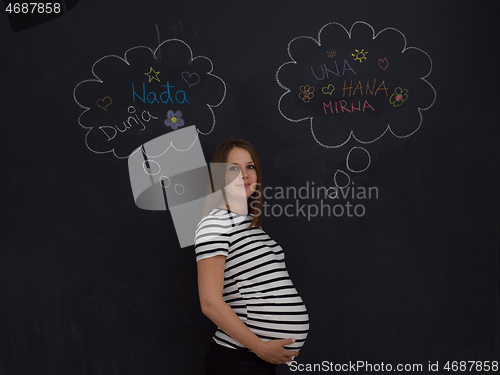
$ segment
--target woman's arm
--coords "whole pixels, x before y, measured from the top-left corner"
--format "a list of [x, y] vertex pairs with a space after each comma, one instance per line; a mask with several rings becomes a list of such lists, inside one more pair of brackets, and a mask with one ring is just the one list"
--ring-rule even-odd
[[296, 340], [290, 339], [264, 341], [255, 335], [241, 320], [231, 308], [231, 307], [224, 302], [223, 297], [225, 256], [219, 255], [209, 258], [203, 259], [197, 262], [199, 295], [202, 312], [215, 324], [228, 335], [236, 340], [249, 349], [262, 359], [270, 363], [279, 364], [291, 361], [293, 357], [298, 355], [298, 351], [289, 351], [282, 346], [292, 344]]

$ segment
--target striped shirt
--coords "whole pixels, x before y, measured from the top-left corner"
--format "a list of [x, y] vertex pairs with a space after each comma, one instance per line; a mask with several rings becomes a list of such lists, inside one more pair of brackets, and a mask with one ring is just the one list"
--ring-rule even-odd
[[[218, 255], [226, 256], [224, 279], [223, 299], [252, 332], [263, 340], [294, 338], [296, 342], [285, 348], [298, 350], [304, 345], [309, 329], [309, 321], [306, 307], [293, 285], [285, 266], [283, 249], [260, 228], [247, 229], [253, 217], [236, 214], [225, 209], [215, 208], [198, 225], [195, 237], [195, 249], [197, 261]], [[244, 348], [244, 346], [218, 328], [213, 338], [216, 343], [231, 348]]]

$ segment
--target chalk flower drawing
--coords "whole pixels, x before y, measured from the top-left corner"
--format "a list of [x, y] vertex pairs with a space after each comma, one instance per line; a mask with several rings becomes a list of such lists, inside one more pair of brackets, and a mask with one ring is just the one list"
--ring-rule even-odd
[[395, 107], [400, 106], [405, 101], [408, 99], [408, 90], [397, 87], [394, 91], [389, 100], [391, 104]]
[[171, 127], [174, 130], [176, 130], [184, 125], [184, 120], [180, 117], [182, 117], [182, 113], [179, 109], [175, 112], [171, 110], [170, 109], [167, 113], [167, 117], [164, 123], [167, 127]]
[[301, 94], [300, 92], [298, 97], [306, 103], [308, 103], [314, 96], [314, 87], [312, 87], [308, 85], [304, 85], [300, 87]]

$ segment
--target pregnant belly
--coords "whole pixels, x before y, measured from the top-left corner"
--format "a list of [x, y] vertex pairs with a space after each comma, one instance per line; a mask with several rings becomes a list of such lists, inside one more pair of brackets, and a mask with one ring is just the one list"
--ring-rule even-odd
[[309, 329], [309, 319], [306, 308], [302, 301], [285, 304], [271, 304], [267, 303], [251, 305], [247, 305], [247, 319], [245, 323], [257, 336], [266, 341], [277, 339], [295, 339], [295, 343], [286, 346], [286, 348], [298, 350], [303, 346], [307, 337]]

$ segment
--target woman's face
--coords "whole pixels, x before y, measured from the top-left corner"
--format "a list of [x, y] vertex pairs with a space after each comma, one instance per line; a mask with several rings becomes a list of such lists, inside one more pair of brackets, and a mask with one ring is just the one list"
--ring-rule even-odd
[[226, 163], [227, 163], [226, 180], [226, 190], [229, 194], [242, 197], [244, 192], [247, 200], [255, 191], [257, 186], [257, 175], [254, 163], [249, 152], [243, 148], [235, 147], [229, 151]]

